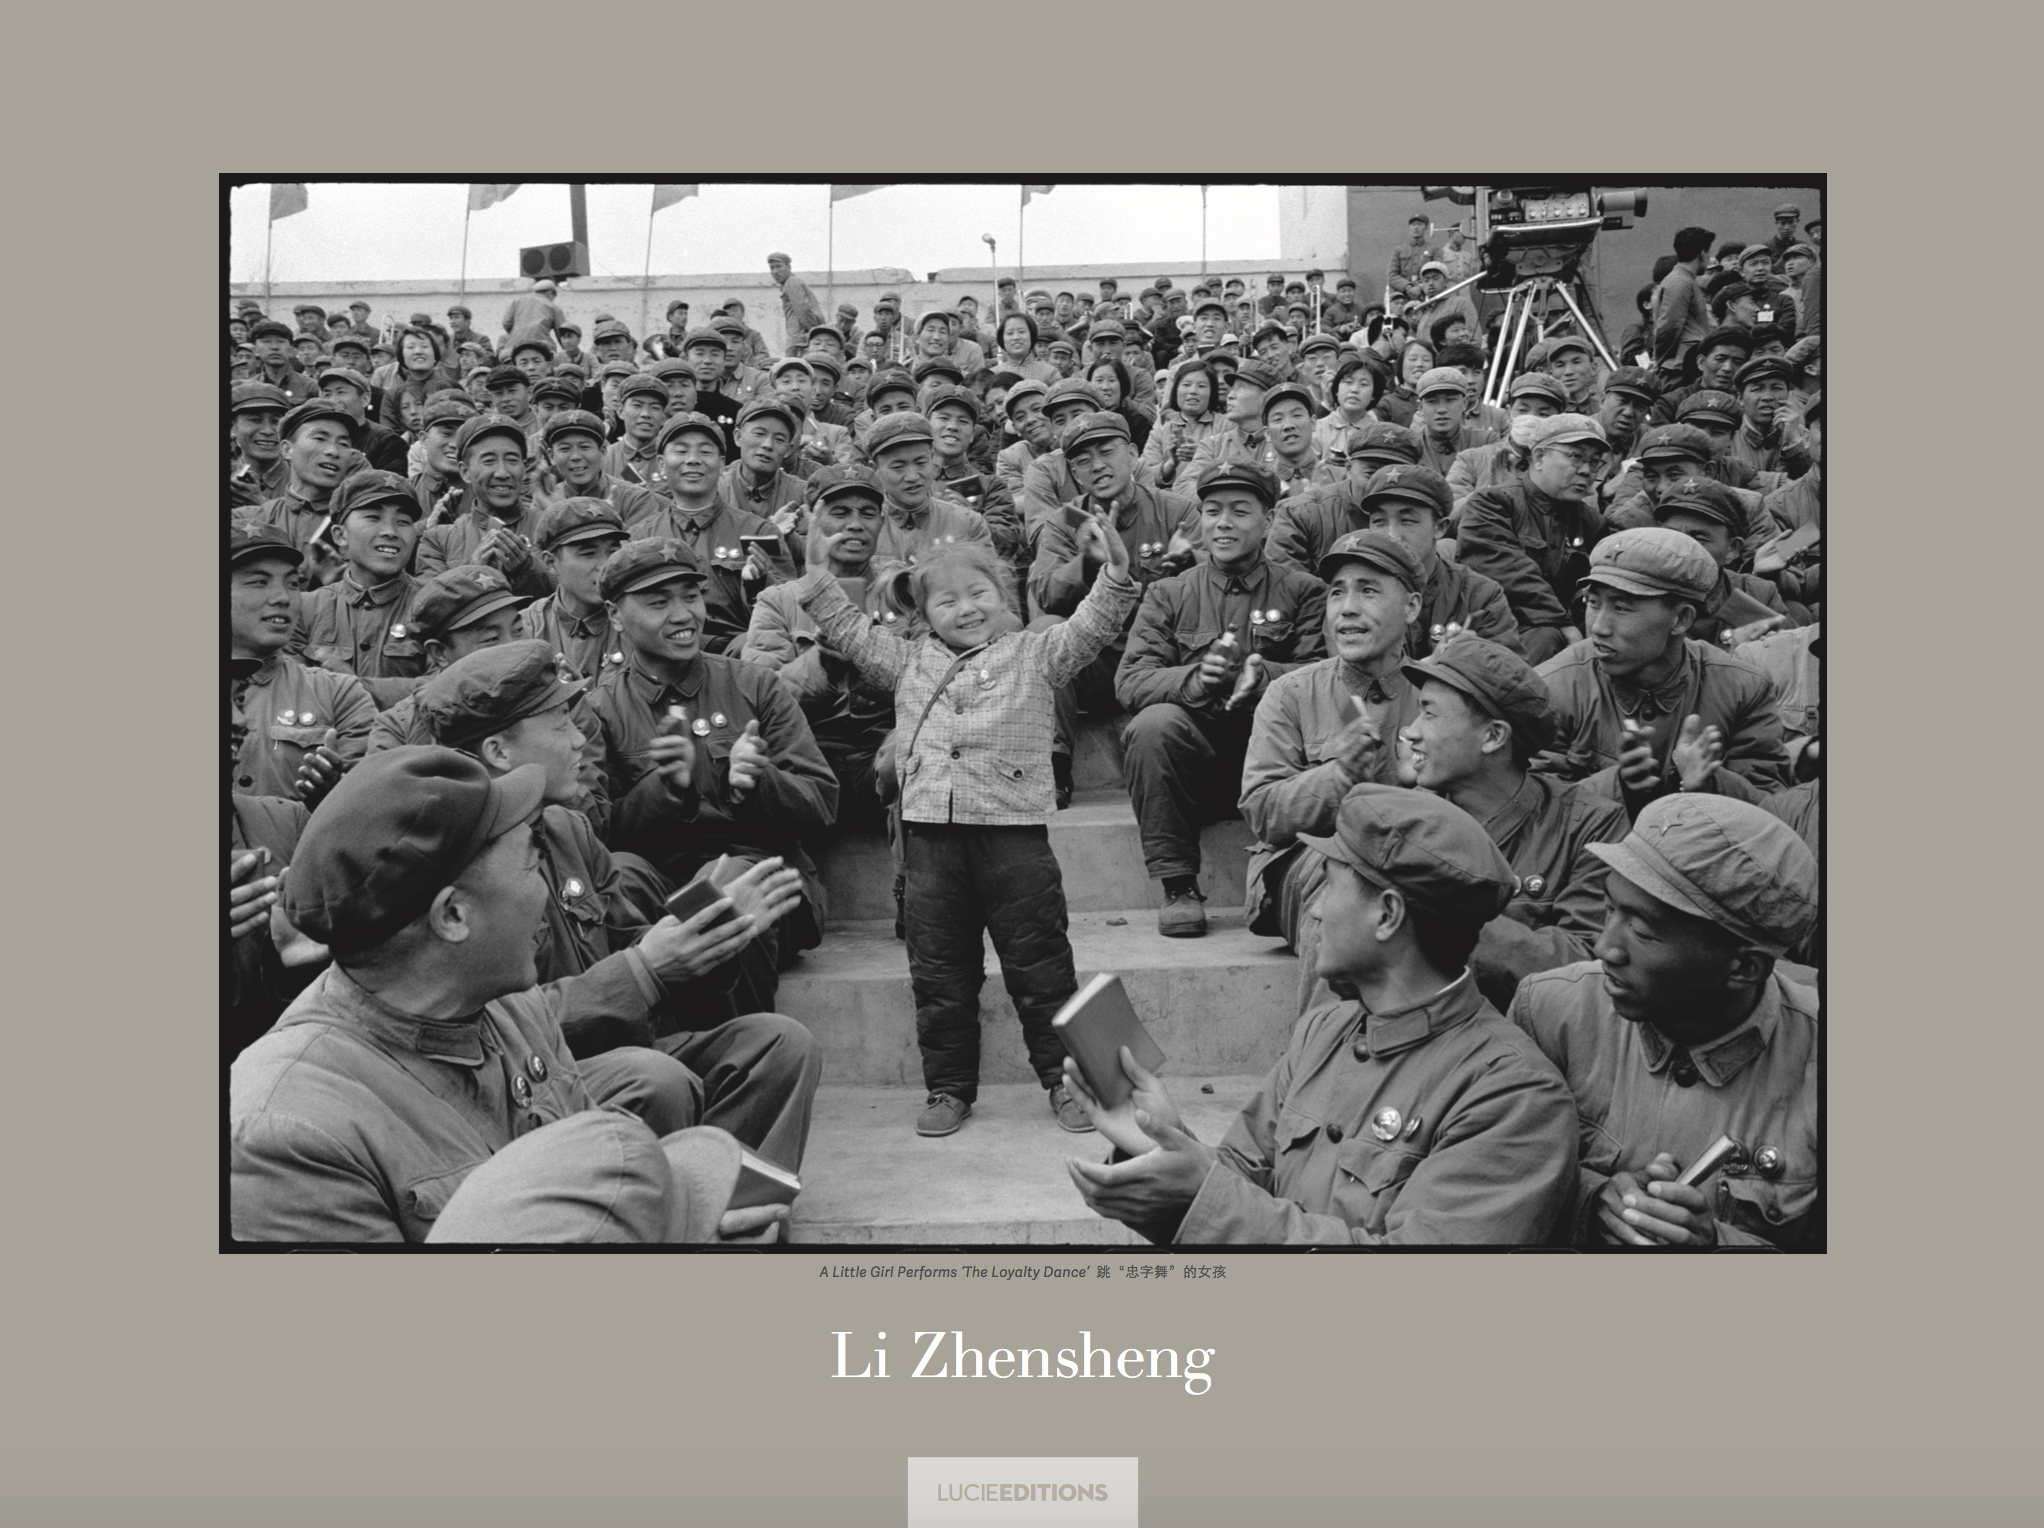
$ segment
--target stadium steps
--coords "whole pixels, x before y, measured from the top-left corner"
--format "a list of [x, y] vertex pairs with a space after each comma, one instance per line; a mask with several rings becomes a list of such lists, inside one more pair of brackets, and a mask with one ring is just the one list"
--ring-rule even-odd
[[[1137, 1240], [1121, 1226], [1092, 1216], [1073, 1189], [1062, 1163], [1071, 1155], [1099, 1161], [1108, 1151], [1103, 1138], [1059, 1130], [1031, 1071], [990, 940], [986, 946], [980, 1014], [984, 1038], [979, 1101], [959, 1133], [932, 1141], [913, 1133], [924, 1096], [905, 946], [893, 936], [892, 864], [880, 835], [845, 835], [816, 856], [833, 915], [823, 946], [802, 956], [781, 978], [779, 1008], [807, 1023], [823, 1045], [824, 1068], [790, 1236], [799, 1243], [873, 1246], [1126, 1245]], [[1275, 941], [1248, 933], [1240, 915], [1250, 836], [1240, 819], [1211, 824], [1202, 833], [1202, 887], [1208, 898], [1209, 933], [1202, 939], [1165, 939], [1156, 932], [1157, 887], [1144, 872], [1138, 829], [1120, 779], [1119, 720], [1086, 720], [1075, 743], [1075, 804], [1057, 815], [1049, 834], [1064, 875], [1078, 979], [1106, 970], [1121, 975], [1137, 1011], [1167, 1055], [1173, 1096], [1199, 1136], [1213, 1142], [1284, 1047], [1294, 1019], [1296, 960]]]

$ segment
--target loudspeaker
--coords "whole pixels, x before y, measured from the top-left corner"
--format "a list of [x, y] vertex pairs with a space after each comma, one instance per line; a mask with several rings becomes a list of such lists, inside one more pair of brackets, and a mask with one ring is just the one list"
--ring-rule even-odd
[[557, 279], [588, 276], [589, 270], [589, 257], [587, 243], [570, 241], [562, 243], [522, 248], [520, 254], [521, 275], [529, 279], [545, 276]]

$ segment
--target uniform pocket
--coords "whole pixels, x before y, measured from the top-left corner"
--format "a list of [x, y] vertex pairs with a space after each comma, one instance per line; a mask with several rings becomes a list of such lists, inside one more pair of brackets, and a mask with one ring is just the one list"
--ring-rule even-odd
[[1337, 1160], [1341, 1173], [1374, 1198], [1403, 1185], [1423, 1158], [1422, 1153], [1380, 1142], [1365, 1134], [1361, 1139], [1351, 1138], [1342, 1144]]
[[1010, 757], [991, 755], [987, 772], [990, 777], [990, 803], [994, 810], [1005, 812], [1024, 812], [1032, 809], [1032, 799], [1037, 793], [1032, 771], [1027, 764]]
[[404, 1202], [410, 1214], [428, 1226], [435, 1222], [454, 1193], [471, 1173], [487, 1158], [480, 1158], [453, 1170], [417, 1180], [404, 1189]]

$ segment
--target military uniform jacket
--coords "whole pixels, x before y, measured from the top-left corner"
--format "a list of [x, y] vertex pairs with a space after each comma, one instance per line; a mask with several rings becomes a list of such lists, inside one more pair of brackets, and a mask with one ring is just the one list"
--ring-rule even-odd
[[559, 1019], [572, 1054], [584, 1058], [623, 1046], [652, 1046], [656, 1028], [647, 1016], [618, 1011], [609, 982], [567, 982], [623, 955], [646, 930], [620, 890], [620, 875], [612, 859], [582, 812], [550, 803], [541, 810], [539, 835], [541, 870], [549, 889], [543, 936], [536, 960], [540, 983], [566, 983]]
[[717, 490], [719, 499], [737, 511], [769, 520], [784, 506], [802, 507], [806, 486], [803, 479], [785, 471], [777, 470], [765, 481], [755, 481], [741, 463], [733, 463], [721, 473]]
[[[1184, 571], [1186, 558], [1170, 559], [1164, 553], [1175, 533], [1197, 544], [1200, 514], [1196, 502], [1187, 496], [1134, 483], [1109, 518], [1128, 551], [1130, 577], [1143, 587]], [[1058, 513], [1044, 520], [1038, 529], [1035, 556], [1027, 579], [1031, 606], [1041, 613], [1066, 616], [1079, 606], [1100, 566], [1080, 551], [1071, 516], [1103, 508], [1089, 496], [1077, 496]]]
[[519, 637], [547, 641], [579, 675], [593, 678], [609, 667], [623, 662], [620, 640], [613, 630], [606, 606], [599, 605], [589, 617], [578, 617], [565, 610], [558, 592], [524, 607], [518, 614]]
[[[670, 685], [634, 669], [630, 659], [601, 676], [589, 700], [600, 733], [608, 798], [614, 803], [605, 839], [610, 849], [641, 854], [671, 879], [685, 879], [696, 867], [723, 854], [755, 859], [778, 855], [802, 873], [805, 894], [820, 930], [823, 892], [799, 840], [826, 831], [836, 819], [839, 787], [788, 687], [763, 667], [705, 653], [678, 684]], [[671, 705], [680, 705], [689, 716], [696, 755], [690, 786], [676, 792], [647, 759], [647, 749]], [[757, 720], [770, 759], [753, 790], [735, 803], [730, 797], [728, 759], [747, 722]]]
[[349, 767], [363, 756], [377, 708], [360, 681], [353, 676], [307, 665], [283, 652], [264, 662], [249, 679], [230, 682], [230, 735], [240, 736], [232, 779], [234, 794], [296, 798], [295, 782], [305, 754], [319, 746], [329, 727], [338, 731], [335, 751]]
[[827, 574], [811, 573], [796, 588], [796, 596], [817, 622], [824, 642], [851, 658], [870, 681], [894, 690], [903, 819], [913, 822], [1006, 826], [1045, 825], [1055, 816], [1051, 754], [1055, 690], [1069, 681], [1115, 637], [1139, 595], [1135, 583], [1110, 577], [1105, 569], [1069, 620], [1041, 630], [1004, 632], [976, 649], [964, 660], [932, 634], [910, 641], [871, 621]]
[[883, 511], [871, 560], [873, 566], [895, 561], [912, 566], [926, 550], [938, 544], [956, 542], [993, 545], [991, 530], [984, 516], [952, 498], [934, 492], [921, 508], [909, 512], [890, 499], [883, 501]]
[[[428, 526], [421, 533], [414, 559], [415, 573], [422, 581], [447, 568], [475, 563], [480, 548], [498, 526], [509, 528], [530, 543], [536, 538], [544, 509], [528, 500], [522, 503], [516, 520], [500, 521], [479, 503], [465, 509], [449, 523]], [[511, 583], [515, 591], [535, 598], [552, 592], [552, 581], [540, 563], [535, 547], [528, 567]]]
[[[1677, 774], [1670, 756], [1684, 718], [1696, 713], [1706, 725], [1717, 725], [1724, 742], [1724, 758], [1715, 775], [1737, 774], [1762, 794], [1788, 786], [1787, 761], [1772, 682], [1755, 668], [1703, 642], [1684, 640], [1684, 661], [1667, 683], [1649, 694], [1615, 683], [1597, 665], [1593, 644], [1586, 638], [1537, 667], [1547, 685], [1558, 723], [1557, 749], [1565, 755], [1564, 774], [1576, 780], [1617, 764], [1622, 738], [1621, 721], [1629, 717], [1646, 725], [1668, 789], [1675, 788]], [[1734, 787], [1718, 793], [1745, 795]]]
[[1227, 573], [1206, 562], [1150, 586], [1137, 610], [1116, 677], [1116, 696], [1130, 712], [1167, 701], [1214, 717], [1225, 713], [1228, 686], [1209, 693], [1195, 682], [1201, 660], [1224, 632], [1232, 632], [1239, 643], [1238, 655], [1260, 655], [1271, 680], [1324, 656], [1325, 585], [1299, 570], [1274, 566], [1260, 557], [1252, 568]]
[[1447, 478], [1462, 453], [1498, 443], [1497, 432], [1480, 424], [1465, 422], [1453, 438], [1444, 443], [1424, 429], [1413, 431], [1420, 441], [1421, 457], [1419, 464]]
[[[936, 491], [980, 515], [986, 522], [992, 543], [1004, 559], [1013, 560], [1025, 550], [1023, 525], [1013, 492], [998, 474], [980, 473], [968, 460], [953, 468], [940, 465]], [[969, 480], [977, 480], [978, 492], [968, 492]]]
[[1193, 458], [1178, 476], [1180, 482], [1193, 485], [1209, 467], [1230, 462], [1248, 462], [1263, 465], [1278, 478], [1280, 501], [1322, 485], [1343, 482], [1345, 471], [1322, 459], [1319, 451], [1310, 449], [1306, 457], [1294, 462], [1281, 457], [1263, 429], [1247, 431], [1233, 421], [1224, 420], [1197, 445]]
[[1178, 1244], [1520, 1245], [1547, 1242], [1566, 1209], [1576, 1177], [1576, 1110], [1556, 1068], [1484, 999], [1468, 973], [1421, 1006], [1378, 1015], [1351, 1001], [1314, 1008], [1299, 1020], [1286, 1051], [1218, 1147], [1219, 1156], [1171, 1239]]
[[1588, 960], [1526, 978], [1509, 1012], [1565, 1077], [1581, 1121], [1576, 1193], [1564, 1229], [1579, 1244], [1602, 1239], [1594, 1202], [1608, 1178], [1623, 1170], [1637, 1175], [1664, 1150], [1685, 1168], [1722, 1133], [1734, 1137], [1746, 1150], [1745, 1160], [1719, 1172], [1712, 1189], [1720, 1243], [1796, 1247], [1822, 1233], [1819, 1001], [1814, 990], [1772, 973], [1751, 1016], [1729, 1034], [1687, 1052], [1696, 1077], [1684, 1088], [1677, 1080], [1677, 1047], [1649, 1023], [1631, 1023], [1617, 1016], [1603, 988], [1602, 964]]
[[226, 478], [226, 499], [229, 506], [236, 511], [253, 510], [282, 493], [288, 485], [288, 465], [280, 457], [265, 467], [260, 467], [252, 459], [240, 459]]
[[[742, 574], [749, 552], [741, 538], [747, 535], [782, 536], [771, 520], [730, 503], [719, 490], [719, 497], [706, 509], [687, 510], [668, 498], [632, 531], [637, 539], [679, 539], [693, 550], [705, 572], [704, 595], [707, 618], [704, 645], [717, 652], [742, 635], [748, 626], [750, 598]], [[796, 573], [784, 545], [780, 551], [769, 553], [769, 559], [787, 577]]]
[[607, 476], [633, 486], [653, 487], [663, 480], [661, 454], [649, 446], [641, 451], [630, 438], [620, 438], [606, 447], [603, 456], [603, 469]]
[[306, 552], [315, 533], [328, 522], [328, 510], [325, 504], [305, 500], [286, 488], [284, 492], [251, 509], [236, 510], [235, 517], [246, 523], [265, 525], [284, 534], [301, 553]]
[[[1040, 522], [1054, 515], [1059, 507], [1084, 495], [1065, 460], [1062, 451], [1051, 451], [1030, 458], [1023, 474], [1023, 485], [1017, 501], [1026, 527], [1033, 529]], [[1138, 458], [1133, 475], [1134, 484], [1152, 488], [1157, 486], [1154, 472]]]
[[1589, 958], [1606, 916], [1604, 888], [1609, 866], [1586, 850], [1587, 844], [1621, 842], [1631, 824], [1622, 802], [1583, 786], [1528, 772], [1514, 798], [1482, 824], [1519, 878], [1519, 890], [1500, 917], [1484, 927], [1472, 963], [1485, 992], [1507, 992], [1526, 975]]
[[[515, 1139], [546, 1124], [593, 1107], [561, 1028], [570, 996], [559, 983], [497, 998], [468, 1020], [422, 1020], [389, 1007], [335, 966], [322, 973], [265, 1034], [235, 1059], [229, 1079], [230, 1233], [237, 1241], [422, 1242], [454, 1191], [474, 1168]], [[642, 958], [634, 950], [577, 979], [580, 1003], [638, 1023], [661, 994]]]
[[[894, 692], [867, 679], [848, 660], [829, 653], [821, 643], [818, 624], [796, 598], [796, 582], [770, 586], [757, 598], [741, 656], [743, 660], [777, 672], [795, 695], [822, 749], [871, 752], [894, 726]], [[892, 612], [875, 615], [875, 589], [866, 578], [839, 578], [839, 586], [872, 618], [891, 625]]]
[[[233, 941], [221, 997], [221, 1035], [224, 1054], [229, 1059], [267, 1030], [276, 1017], [315, 972], [310, 968], [286, 970], [282, 965], [266, 925]], [[264, 847], [271, 853], [270, 866], [257, 873], [274, 875], [288, 866], [310, 813], [296, 798], [231, 794], [228, 819], [230, 853]]]
[[1502, 439], [1459, 452], [1444, 475], [1456, 508], [1451, 517], [1450, 532], [1459, 527], [1459, 507], [1469, 495], [1479, 490], [1521, 481], [1519, 455], [1509, 439]]
[[401, 573], [377, 588], [366, 588], [357, 582], [352, 567], [337, 581], [303, 595], [292, 652], [319, 666], [359, 677], [378, 706], [390, 705], [410, 691], [425, 671], [424, 642], [410, 626], [410, 609], [418, 588], [417, 580]]
[[1457, 540], [1457, 562], [1501, 586], [1520, 629], [1570, 626], [1576, 585], [1587, 572], [1590, 549], [1607, 533], [1602, 515], [1588, 503], [1553, 499], [1524, 481], [1476, 491], [1461, 503]]
[[593, 497], [602, 499], [616, 509], [628, 532], [635, 534], [634, 526], [658, 510], [661, 500], [655, 492], [607, 471], [602, 473], [597, 484], [586, 492], [578, 492], [568, 487], [548, 468], [543, 477], [543, 490], [535, 493], [536, 508], [548, 508], [570, 497]]
[[1270, 901], [1265, 876], [1282, 858], [1300, 852], [1298, 834], [1332, 835], [1340, 804], [1355, 783], [1337, 760], [1339, 735], [1357, 718], [1353, 700], [1359, 697], [1384, 742], [1370, 781], [1398, 785], [1396, 734], [1417, 714], [1417, 691], [1396, 671], [1354, 689], [1338, 656], [1295, 669], [1268, 686], [1258, 704], [1244, 761], [1240, 807], [1255, 837], [1248, 868], [1244, 913], [1253, 929]]

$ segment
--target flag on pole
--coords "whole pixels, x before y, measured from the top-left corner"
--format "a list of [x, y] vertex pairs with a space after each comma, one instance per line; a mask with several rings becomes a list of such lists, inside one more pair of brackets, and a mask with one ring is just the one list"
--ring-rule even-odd
[[307, 185], [303, 183], [272, 183], [270, 190], [269, 219], [273, 221], [306, 210], [308, 203]]
[[1025, 207], [1032, 196], [1046, 195], [1054, 189], [1054, 184], [1024, 184], [1022, 188], [1021, 201]]
[[651, 212], [656, 213], [666, 207], [699, 194], [699, 184], [656, 184], [652, 188]]
[[831, 183], [829, 190], [831, 203], [879, 190], [893, 183], [850, 184]]
[[468, 210], [472, 212], [486, 209], [508, 198], [518, 190], [523, 183], [471, 183], [469, 187]]

